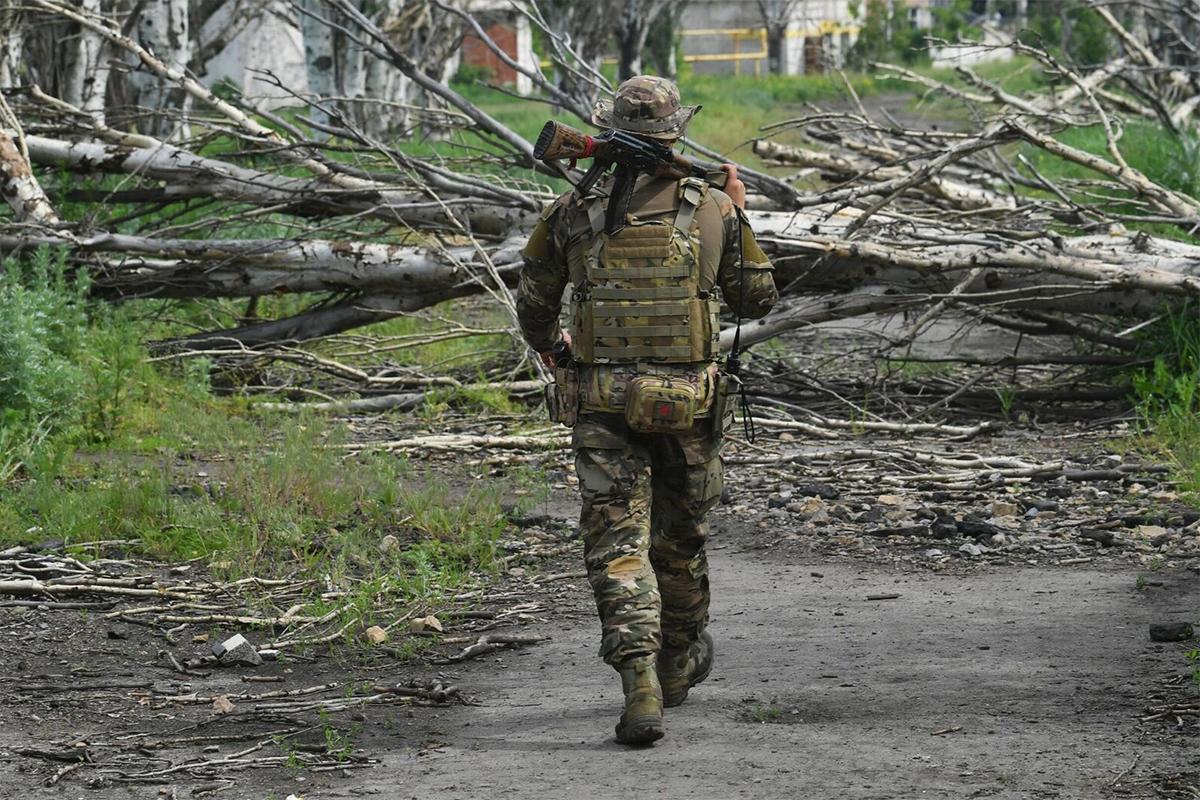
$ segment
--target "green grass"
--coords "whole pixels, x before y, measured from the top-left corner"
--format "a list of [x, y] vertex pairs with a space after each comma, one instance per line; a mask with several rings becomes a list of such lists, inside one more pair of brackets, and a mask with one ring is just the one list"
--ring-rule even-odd
[[[1120, 151], [1129, 165], [1138, 170], [1154, 181], [1172, 190], [1195, 197], [1200, 197], [1200, 138], [1193, 134], [1175, 135], [1158, 124], [1140, 120], [1129, 121], [1119, 142]], [[1022, 152], [1041, 173], [1052, 179], [1094, 179], [1099, 177], [1097, 173], [1073, 162], [1068, 162], [1039, 148], [1029, 145], [1022, 147]], [[1107, 150], [1107, 140], [1102, 126], [1072, 128], [1059, 133], [1057, 138], [1067, 145], [1112, 160]]]
[[1155, 359], [1153, 367], [1134, 375], [1134, 391], [1143, 423], [1142, 447], [1171, 463], [1180, 489], [1193, 504], [1200, 504], [1200, 319], [1195, 302], [1189, 302], [1146, 331], [1142, 343], [1142, 351]]
[[[308, 609], [320, 614], [337, 606], [342, 623], [375, 624], [383, 608], [397, 615], [406, 604], [425, 607], [503, 565], [498, 546], [509, 525], [503, 506], [509, 496], [535, 503], [541, 479], [522, 470], [484, 481], [464, 469], [433, 478], [418, 473], [397, 456], [384, 453], [351, 454], [344, 445], [346, 428], [316, 416], [261, 413], [243, 397], [214, 397], [207, 384], [207, 365], [198, 360], [183, 367], [150, 364], [140, 341], [160, 326], [85, 300], [86, 283], [66, 280], [60, 263], [44, 253], [31, 263], [7, 264], [0, 280], [6, 311], [0, 343], [0, 386], [6, 404], [0, 427], [0, 547], [55, 542], [84, 558], [112, 552], [91, 542], [124, 540], [119, 551], [174, 562], [195, 559], [219, 578], [288, 576], [312, 581]], [[447, 399], [483, 408], [516, 411], [506, 395], [465, 388]], [[449, 339], [420, 357], [447, 361], [463, 343]], [[330, 586], [342, 590], [336, 601], [319, 598]]]

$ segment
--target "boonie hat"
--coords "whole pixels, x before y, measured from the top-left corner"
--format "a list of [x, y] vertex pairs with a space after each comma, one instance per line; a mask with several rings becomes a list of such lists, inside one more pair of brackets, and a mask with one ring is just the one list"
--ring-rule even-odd
[[599, 127], [617, 129], [653, 138], [674, 139], [682, 136], [687, 124], [701, 106], [682, 106], [678, 87], [671, 81], [661, 77], [644, 75], [632, 77], [620, 84], [613, 100], [601, 99], [594, 105], [591, 121]]

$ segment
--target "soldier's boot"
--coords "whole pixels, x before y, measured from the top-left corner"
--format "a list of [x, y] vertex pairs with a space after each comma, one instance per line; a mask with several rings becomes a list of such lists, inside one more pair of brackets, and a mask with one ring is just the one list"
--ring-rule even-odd
[[712, 637], [708, 632], [704, 632], [698, 641], [692, 643], [687, 649], [680, 651], [665, 649], [660, 653], [658, 670], [663, 694], [663, 703], [665, 707], [676, 707], [686, 700], [690, 689], [705, 680], [710, 674], [713, 662], [714, 648]]
[[650, 744], [664, 736], [662, 691], [657, 674], [654, 657], [644, 657], [627, 662], [619, 668], [625, 700], [624, 710], [616, 727], [616, 740], [620, 743], [630, 745]]

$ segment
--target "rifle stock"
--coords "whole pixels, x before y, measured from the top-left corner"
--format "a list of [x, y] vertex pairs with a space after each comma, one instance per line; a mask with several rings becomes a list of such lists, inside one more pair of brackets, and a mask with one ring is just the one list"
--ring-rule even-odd
[[716, 165], [693, 160], [677, 154], [664, 145], [655, 145], [617, 131], [607, 131], [599, 136], [593, 137], [571, 127], [555, 121], [548, 121], [538, 136], [533, 153], [536, 158], [544, 161], [594, 159], [599, 163], [607, 162], [627, 165], [660, 177], [676, 178], [699, 177], [717, 188], [724, 188], [728, 175]]

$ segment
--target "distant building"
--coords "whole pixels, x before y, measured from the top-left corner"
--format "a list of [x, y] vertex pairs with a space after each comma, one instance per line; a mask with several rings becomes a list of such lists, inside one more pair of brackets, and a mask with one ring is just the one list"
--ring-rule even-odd
[[920, 30], [930, 30], [933, 26], [932, 8], [939, 6], [939, 0], [906, 0], [906, 7], [908, 22], [914, 28]]
[[[767, 30], [757, 0], [691, 0], [683, 12], [679, 33], [681, 37], [681, 60], [690, 64], [694, 72], [701, 74], [739, 74], [762, 75], [769, 73]], [[851, 14], [849, 0], [804, 0], [795, 4], [783, 41], [782, 60], [785, 74], [819, 73], [843, 64], [847, 53], [858, 37], [859, 23]]]
[[[479, 21], [490, 39], [513, 61], [528, 69], [536, 68], [536, 58], [533, 51], [532, 29], [528, 18], [517, 10], [506, 0], [461, 0], [461, 5]], [[476, 36], [465, 33], [461, 51], [462, 64], [470, 66], [486, 68], [497, 83], [510, 85], [521, 95], [529, 94], [532, 90], [532, 80], [503, 61], [489, 45]]]

